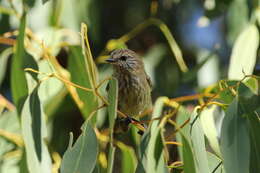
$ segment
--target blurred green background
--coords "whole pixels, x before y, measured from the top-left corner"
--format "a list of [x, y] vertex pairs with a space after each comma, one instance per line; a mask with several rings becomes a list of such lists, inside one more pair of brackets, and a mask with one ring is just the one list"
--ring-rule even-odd
[[[81, 53], [81, 23], [86, 23], [88, 28], [88, 39], [93, 58], [97, 65], [99, 81], [112, 75], [112, 68], [103, 61], [114, 48], [126, 47], [135, 51], [143, 58], [146, 69], [153, 82], [153, 91], [152, 95], [154, 101], [161, 96], [172, 98], [202, 93], [206, 90], [216, 85], [219, 80], [223, 79], [240, 80], [244, 74], [249, 74], [259, 75], [260, 71], [259, 61], [260, 57], [259, 44], [260, 6], [260, 0], [129, 0], [106, 0], [42, 0], [0, 0], [0, 77], [1, 111], [2, 125], [9, 121], [2, 118], [4, 114], [10, 114], [10, 110], [15, 103], [19, 114], [19, 107], [15, 102], [12, 88], [20, 88], [20, 77], [12, 83], [11, 75], [13, 58], [13, 50], [17, 50], [13, 46], [18, 34], [17, 31], [21, 29], [22, 14], [26, 11], [26, 27], [24, 47], [26, 51], [36, 63], [38, 67], [32, 64], [26, 66], [48, 74], [54, 72], [65, 77], [75, 83], [86, 87], [90, 86], [91, 81], [82, 67], [83, 61], [77, 59], [84, 56]], [[38, 79], [43, 80], [38, 93], [46, 115], [48, 133], [47, 138], [49, 152], [57, 152], [61, 157], [67, 148], [69, 141], [69, 132], [73, 133], [75, 140], [81, 133], [80, 128], [84, 121], [98, 104], [91, 94], [81, 90], [77, 90], [80, 98], [84, 102], [88, 102], [88, 107], [80, 108], [80, 102], [76, 102], [71, 93], [61, 81], [54, 78], [48, 78], [46, 74], [39, 74]], [[10, 143], [0, 143], [4, 147], [0, 161], [0, 172], [5, 172], [8, 168], [5, 163], [5, 158], [3, 154], [12, 151], [16, 151], [14, 145]], [[103, 109], [97, 114], [97, 127], [105, 131], [108, 127], [107, 112]], [[197, 105], [202, 103], [195, 99], [184, 103], [188, 110], [192, 110]], [[124, 136], [119, 139], [134, 147], [135, 143], [129, 131], [128, 137]], [[178, 64], [176, 60], [177, 56], [182, 57], [187, 66], [188, 70]], [[17, 130], [16, 123], [5, 127], [13, 133]], [[177, 155], [177, 147], [171, 147], [169, 152]], [[106, 96], [105, 85], [100, 88], [102, 95]], [[57, 61], [47, 60], [47, 57], [56, 57]], [[171, 162], [179, 160], [177, 156], [167, 161]], [[177, 55], [180, 49], [182, 54]], [[15, 173], [18, 168], [13, 168]], [[29, 92], [33, 89], [28, 87]], [[115, 163], [121, 161], [116, 159]], [[28, 74], [26, 78], [28, 83]]]

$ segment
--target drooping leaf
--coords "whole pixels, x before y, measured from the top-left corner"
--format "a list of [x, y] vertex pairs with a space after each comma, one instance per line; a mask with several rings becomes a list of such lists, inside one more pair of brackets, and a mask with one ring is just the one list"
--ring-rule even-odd
[[232, 50], [231, 58], [229, 67], [228, 78], [234, 80], [241, 80], [244, 76], [245, 74], [248, 75], [252, 74], [256, 61], [257, 55], [257, 51], [259, 44], [259, 33], [257, 27], [254, 25], [249, 25], [239, 36], [235, 42], [234, 46]]
[[[38, 70], [38, 66], [34, 59], [31, 55], [26, 52], [24, 45], [25, 34], [26, 20], [26, 14], [25, 12], [22, 16], [20, 24], [18, 39], [14, 48], [14, 54], [12, 58], [11, 71], [11, 83], [12, 97], [15, 104], [18, 112], [20, 115], [22, 107], [28, 93], [29, 89], [33, 88], [31, 86], [28, 90], [28, 83], [31, 84], [30, 81], [27, 81], [24, 69], [27, 68], [32, 68], [36, 70]], [[37, 80], [37, 74], [33, 73], [31, 73], [31, 77], [35, 80]]]
[[231, 172], [242, 173], [249, 172], [250, 148], [249, 134], [248, 133], [247, 122], [244, 116], [243, 117], [243, 112], [239, 107], [239, 105], [238, 98], [235, 98], [231, 104], [229, 106], [226, 112], [226, 114], [223, 121], [221, 132], [220, 147], [223, 158], [223, 162], [224, 166], [226, 172]]
[[[71, 74], [71, 80], [72, 82], [84, 87], [88, 88], [92, 88], [92, 86], [90, 83], [90, 76], [89, 71], [85, 68], [87, 67], [85, 63], [84, 57], [82, 53], [82, 49], [78, 46], [71, 46], [70, 49], [71, 50], [71, 54], [69, 57], [69, 61], [68, 68]], [[92, 112], [97, 108], [98, 104], [98, 102], [96, 96], [92, 93], [94, 92], [89, 92], [78, 88], [76, 89], [80, 99], [83, 103], [84, 104], [81, 110], [81, 111], [86, 119], [90, 114]]]
[[247, 119], [248, 117], [248, 120], [250, 136], [250, 172], [260, 172], [260, 165], [257, 163], [260, 163], [260, 138], [259, 134], [260, 128], [260, 124], [259, 117], [257, 117], [256, 113], [250, 113], [252, 114], [248, 114]]
[[73, 146], [69, 145], [68, 148], [64, 154], [63, 157], [61, 165], [61, 173], [91, 173], [94, 169], [96, 164], [98, 152], [98, 145], [97, 138], [93, 129], [88, 121], [86, 121], [82, 127], [82, 133], [78, 138]]
[[117, 113], [117, 106], [118, 102], [117, 104], [118, 98], [118, 86], [117, 82], [118, 83], [116, 79], [114, 78], [112, 78], [109, 83], [108, 99], [109, 103], [108, 107], [109, 119], [109, 126], [112, 133], [113, 133], [113, 129]]
[[47, 147], [44, 141], [44, 139], [47, 135], [47, 130], [45, 122], [45, 116], [43, 110], [42, 105], [38, 96], [38, 87], [35, 87], [35, 88], [32, 93], [28, 96], [24, 104], [21, 115], [21, 119], [22, 133], [25, 145], [26, 157], [27, 161], [27, 165], [30, 172], [43, 172], [50, 173], [51, 171], [52, 164], [49, 152]]
[[194, 155], [192, 151], [191, 147], [188, 141], [185, 136], [181, 134], [182, 144], [182, 154], [184, 166], [184, 172], [191, 173], [196, 173], [195, 160]]
[[[24, 45], [25, 26], [26, 24], [26, 14], [24, 13], [21, 19], [19, 31], [18, 39], [14, 49], [14, 54], [12, 58], [11, 71], [11, 81], [12, 97], [15, 104], [19, 113], [20, 113], [21, 109], [22, 106], [26, 98], [28, 90], [25, 77], [25, 74], [23, 70], [26, 59]], [[18, 83], [19, 80], [19, 85]]]
[[109, 121], [110, 135], [109, 155], [108, 156], [108, 166], [107, 171], [108, 173], [112, 173], [113, 172], [114, 156], [115, 152], [115, 148], [113, 144], [113, 133], [115, 121], [117, 114], [118, 95], [118, 87], [117, 80], [114, 78], [112, 78], [109, 82], [108, 99], [109, 104], [108, 106], [108, 110], [109, 118], [108, 116]]
[[136, 167], [137, 165], [137, 161], [134, 150], [129, 146], [126, 145], [122, 143], [119, 143], [118, 146], [121, 150], [122, 154], [122, 170], [121, 172], [127, 173], [131, 173], [135, 172]]
[[200, 115], [200, 119], [201, 123], [204, 133], [208, 140], [210, 145], [216, 154], [217, 153], [220, 157], [220, 150], [219, 146], [218, 137], [217, 131], [214, 119], [214, 114], [217, 114], [218, 117], [220, 117], [220, 111], [216, 110], [219, 108], [217, 106], [213, 105], [212, 107], [208, 108], [204, 108]]
[[[137, 171], [135, 172], [143, 172], [143, 171], [152, 173], [161, 172], [167, 172], [169, 171], [166, 164], [164, 156], [164, 143], [161, 131], [162, 129], [163, 128], [159, 127], [159, 122], [157, 121], [153, 121], [151, 125], [146, 131], [142, 137], [141, 144], [140, 143], [141, 151], [141, 160], [138, 164]], [[162, 111], [164, 103], [165, 98], [163, 97], [162, 97], [158, 99], [157, 100], [155, 104], [154, 109], [152, 116], [152, 118], [158, 118], [162, 113]]]
[[191, 117], [191, 122], [195, 121], [194, 122], [191, 128], [191, 142], [195, 160], [195, 165], [199, 173], [209, 173], [209, 168], [208, 163], [206, 150], [205, 143], [204, 135], [202, 127], [200, 122], [199, 119], [195, 120], [196, 116], [201, 116], [195, 111], [197, 111], [196, 107]]
[[[191, 115], [192, 114], [188, 112], [185, 108], [181, 106], [179, 109], [176, 120], [176, 122], [178, 126], [179, 127], [181, 127], [188, 119], [189, 121], [189, 119]], [[185, 136], [186, 140], [188, 140], [190, 146], [191, 145], [190, 128], [189, 124], [186, 124], [185, 126], [180, 129], [179, 128], [180, 134], [179, 131], [176, 135], [176, 138], [177, 142], [182, 143], [182, 136]], [[182, 147], [178, 147], [178, 152], [180, 156], [181, 160], [183, 160], [183, 155], [182, 151], [183, 153]]]
[[238, 93], [239, 107], [240, 113], [242, 116], [247, 118], [247, 122], [250, 138], [250, 172], [259, 172], [260, 168], [257, 163], [260, 161], [260, 157], [258, 149], [260, 144], [260, 139], [256, 133], [258, 132], [260, 128], [260, 124], [257, 111], [260, 107], [259, 104], [260, 100], [260, 96], [256, 94], [252, 88], [251, 89], [247, 86], [242, 83], [241, 83], [238, 88]]

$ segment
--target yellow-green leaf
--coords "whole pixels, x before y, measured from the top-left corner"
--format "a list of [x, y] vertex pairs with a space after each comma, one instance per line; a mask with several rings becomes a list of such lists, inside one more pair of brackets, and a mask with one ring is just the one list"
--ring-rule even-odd
[[249, 25], [238, 37], [236, 41], [232, 50], [231, 58], [229, 67], [228, 78], [234, 80], [239, 80], [243, 78], [245, 74], [248, 75], [252, 74], [253, 71], [255, 66], [257, 55], [257, 50], [259, 46], [259, 32], [256, 26], [254, 25]]

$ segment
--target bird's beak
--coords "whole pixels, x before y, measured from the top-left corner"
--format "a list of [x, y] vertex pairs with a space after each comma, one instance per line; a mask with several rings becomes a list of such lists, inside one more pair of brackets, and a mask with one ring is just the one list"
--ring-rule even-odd
[[106, 63], [107, 62], [111, 64], [113, 64], [117, 62], [116, 59], [111, 58], [107, 58], [109, 59], [106, 59]]

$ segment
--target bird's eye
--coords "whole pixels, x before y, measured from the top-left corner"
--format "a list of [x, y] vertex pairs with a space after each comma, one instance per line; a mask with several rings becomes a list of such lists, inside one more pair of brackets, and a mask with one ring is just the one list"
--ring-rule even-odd
[[125, 56], [121, 56], [120, 59], [124, 61], [126, 61], [127, 57]]

